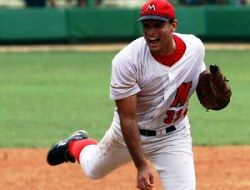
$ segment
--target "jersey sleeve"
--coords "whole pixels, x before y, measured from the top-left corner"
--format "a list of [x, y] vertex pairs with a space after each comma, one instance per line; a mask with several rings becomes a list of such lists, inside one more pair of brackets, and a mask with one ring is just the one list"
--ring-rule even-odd
[[205, 53], [205, 49], [203, 44], [203, 48], [204, 52], [202, 56], [204, 56], [202, 58], [202, 62], [199, 68], [200, 68], [199, 73], [204, 72], [202, 71], [206, 70], [206, 65], [204, 59]]
[[136, 66], [130, 61], [132, 60], [119, 58], [119, 56], [118, 56], [113, 59], [112, 64], [112, 70], [110, 88], [110, 98], [116, 100], [125, 98], [135, 94], [139, 92], [140, 88], [137, 82], [137, 71]]
[[198, 72], [199, 73], [200, 73], [204, 71], [205, 69], [206, 71], [206, 66], [204, 61], [205, 53], [205, 49], [204, 45], [200, 39], [196, 37], [197, 41], [197, 51], [199, 52], [198, 57], [199, 60], [202, 60], [198, 62], [200, 64], [197, 66]]

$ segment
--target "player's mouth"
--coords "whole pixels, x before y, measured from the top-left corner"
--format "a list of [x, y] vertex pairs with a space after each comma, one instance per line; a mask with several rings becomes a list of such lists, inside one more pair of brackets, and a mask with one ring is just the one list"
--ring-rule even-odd
[[158, 45], [158, 44], [160, 40], [159, 38], [154, 37], [150, 37], [147, 39], [148, 43], [149, 46], [153, 46]]

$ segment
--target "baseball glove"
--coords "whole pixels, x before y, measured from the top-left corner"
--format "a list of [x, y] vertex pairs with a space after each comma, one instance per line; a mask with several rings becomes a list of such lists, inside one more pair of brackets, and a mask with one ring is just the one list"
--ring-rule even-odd
[[215, 65], [209, 65], [209, 70], [207, 69], [203, 72], [200, 74], [198, 83], [196, 91], [198, 98], [203, 107], [207, 110], [211, 109], [214, 110], [220, 110], [224, 108], [229, 104], [232, 93], [230, 87], [226, 78], [221, 72], [219, 67]]

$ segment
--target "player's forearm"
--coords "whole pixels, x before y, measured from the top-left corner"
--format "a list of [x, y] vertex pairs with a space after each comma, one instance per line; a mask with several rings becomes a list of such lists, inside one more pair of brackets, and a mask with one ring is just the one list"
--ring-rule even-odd
[[146, 161], [141, 143], [140, 136], [139, 132], [138, 127], [137, 121], [134, 119], [126, 119], [122, 120], [121, 118], [121, 127], [124, 140], [127, 146], [135, 165], [137, 168], [141, 168], [145, 166], [146, 165]]
[[116, 100], [117, 110], [119, 115], [122, 133], [126, 144], [133, 160], [137, 168], [140, 169], [147, 165], [141, 143], [139, 131], [137, 118], [136, 114], [137, 106], [137, 95], [133, 95], [124, 99]]

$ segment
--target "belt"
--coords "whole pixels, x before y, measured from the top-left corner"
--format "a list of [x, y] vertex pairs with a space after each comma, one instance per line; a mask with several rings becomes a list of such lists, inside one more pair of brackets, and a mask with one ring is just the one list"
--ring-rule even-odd
[[139, 129], [141, 135], [146, 136], [154, 136], [166, 134], [172, 132], [176, 130], [176, 128], [173, 124], [172, 126], [170, 126], [164, 129], [155, 131], [151, 130], [141, 129]]

